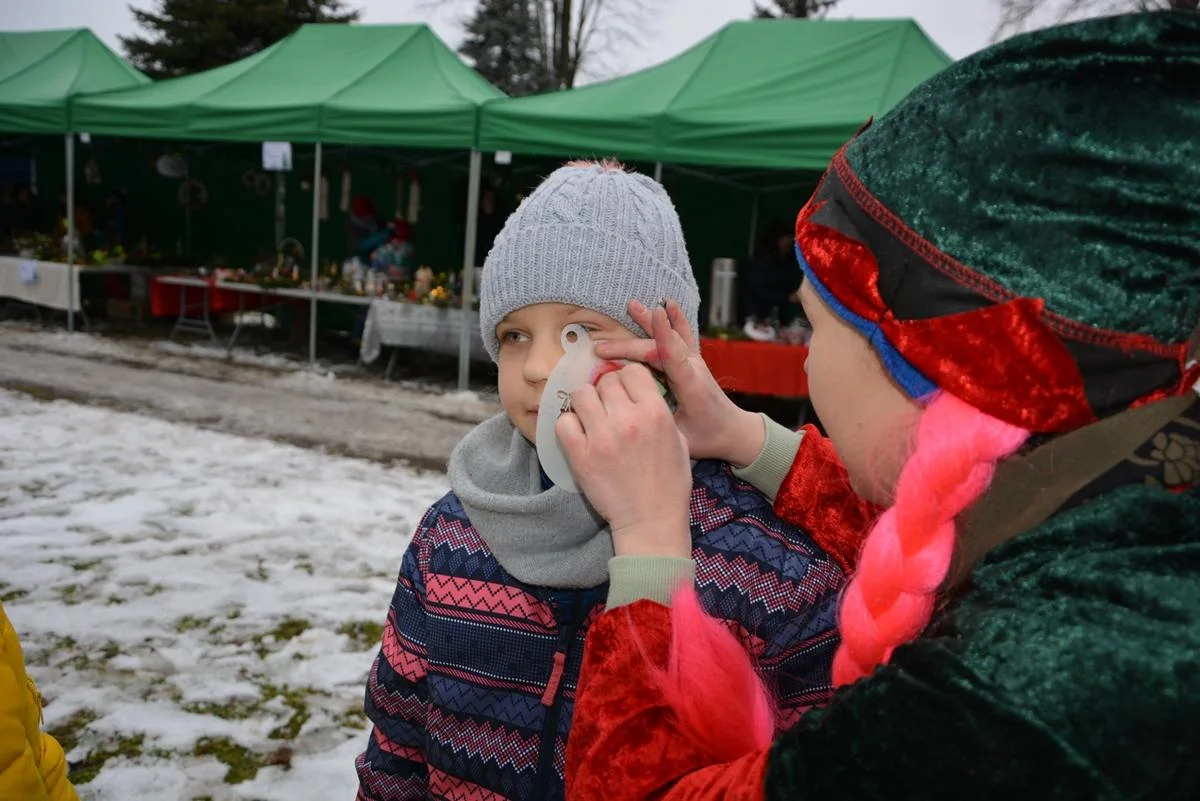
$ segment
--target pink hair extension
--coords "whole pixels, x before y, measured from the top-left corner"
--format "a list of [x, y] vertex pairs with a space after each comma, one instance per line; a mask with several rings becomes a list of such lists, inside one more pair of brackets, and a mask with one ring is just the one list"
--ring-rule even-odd
[[914, 450], [899, 474], [893, 506], [880, 517], [866, 539], [855, 572], [842, 597], [839, 618], [842, 641], [834, 660], [833, 675], [835, 687], [850, 684], [870, 674], [876, 666], [887, 663], [894, 649], [919, 635], [931, 618], [936, 593], [949, 571], [956, 535], [955, 518], [981, 496], [990, 485], [997, 463], [1015, 452], [1028, 438], [1030, 432], [992, 417], [943, 391], [927, 406], [917, 427]]
[[705, 744], [711, 757], [720, 762], [731, 761], [743, 755], [770, 746], [775, 728], [775, 708], [745, 649], [728, 628], [708, 615], [702, 608], [690, 583], [676, 593], [672, 601], [670, 657], [666, 669], [656, 671], [656, 677], [665, 701], [675, 714], [682, 733], [691, 741]]

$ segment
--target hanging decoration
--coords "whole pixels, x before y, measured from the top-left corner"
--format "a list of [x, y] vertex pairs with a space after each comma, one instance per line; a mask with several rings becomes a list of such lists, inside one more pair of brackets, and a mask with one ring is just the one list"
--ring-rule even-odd
[[90, 157], [85, 165], [84, 172], [85, 181], [88, 185], [97, 186], [102, 183], [102, 178], [100, 169], [94, 157]]
[[248, 170], [243, 173], [242, 180], [243, 186], [261, 196], [267, 196], [271, 192], [273, 184], [271, 177], [264, 172], [252, 170]]
[[348, 213], [351, 205], [351, 172], [348, 166], [342, 166], [341, 189], [341, 195], [339, 204], [339, 208], [342, 213]]
[[194, 210], [201, 209], [208, 203], [208, 193], [205, 184], [197, 179], [186, 179], [180, 186], [177, 195], [180, 204], [187, 208]]
[[421, 187], [419, 175], [415, 170], [410, 176], [410, 185], [408, 201], [408, 212], [405, 218], [413, 225], [419, 224], [420, 206], [420, 191]]

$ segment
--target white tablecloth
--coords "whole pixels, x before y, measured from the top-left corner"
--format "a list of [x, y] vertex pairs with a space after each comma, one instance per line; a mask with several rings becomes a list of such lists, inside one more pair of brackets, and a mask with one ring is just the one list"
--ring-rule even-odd
[[[416, 348], [453, 355], [458, 353], [461, 327], [463, 322], [463, 310], [455, 308], [439, 308], [434, 306], [377, 299], [371, 303], [365, 324], [360, 354], [364, 364], [377, 360], [384, 346]], [[471, 344], [471, 359], [483, 361], [488, 358], [478, 331], [478, 312], [471, 312], [469, 317], [472, 335]]]
[[[13, 257], [0, 256], [0, 297], [9, 298], [40, 306], [66, 311], [69, 307], [71, 295], [68, 265]], [[74, 301], [75, 312], [81, 309], [77, 267], [75, 276]]]

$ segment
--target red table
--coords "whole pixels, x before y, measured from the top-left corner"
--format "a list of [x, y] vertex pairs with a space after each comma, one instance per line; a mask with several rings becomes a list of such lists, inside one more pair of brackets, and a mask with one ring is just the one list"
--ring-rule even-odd
[[702, 338], [701, 343], [701, 354], [712, 374], [722, 388], [739, 393], [794, 398], [808, 397], [808, 382], [804, 367], [808, 352], [808, 347], [770, 342], [756, 342], [748, 340], [727, 340]]
[[[150, 303], [152, 317], [177, 317], [181, 311], [181, 304], [186, 297], [189, 304], [193, 303], [191, 296], [201, 297], [203, 289], [195, 287], [193, 292], [187, 292], [193, 287], [183, 287], [161, 283], [157, 278], [152, 278], [150, 284]], [[239, 310], [239, 292], [226, 289], [217, 288], [215, 278], [195, 279], [205, 281], [209, 284], [208, 303], [208, 312], [214, 314]], [[261, 306], [261, 296], [252, 299], [246, 308], [254, 309]]]

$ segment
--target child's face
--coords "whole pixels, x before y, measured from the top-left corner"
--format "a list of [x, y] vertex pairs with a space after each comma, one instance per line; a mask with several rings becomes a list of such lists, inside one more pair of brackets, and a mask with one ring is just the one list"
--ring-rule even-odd
[[631, 338], [635, 335], [615, 320], [601, 313], [561, 303], [543, 303], [521, 308], [507, 315], [495, 329], [500, 344], [499, 359], [499, 393], [502, 406], [513, 424], [529, 442], [536, 444], [536, 429], [538, 412], [544, 387], [551, 372], [564, 353], [561, 343], [561, 333], [564, 327], [572, 323], [584, 326], [592, 340]]
[[800, 299], [813, 330], [805, 370], [809, 378], [811, 402], [848, 473], [855, 493], [877, 504], [889, 503], [906, 456], [909, 437], [921, 410], [891, 379], [874, 351], [863, 337], [824, 303], [806, 279], [800, 289]]

